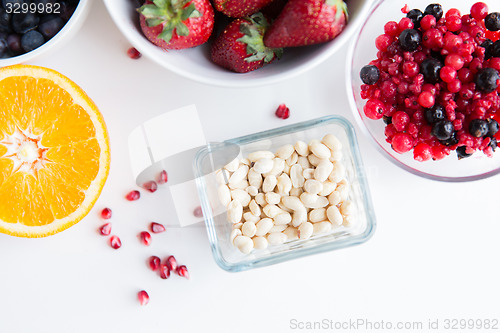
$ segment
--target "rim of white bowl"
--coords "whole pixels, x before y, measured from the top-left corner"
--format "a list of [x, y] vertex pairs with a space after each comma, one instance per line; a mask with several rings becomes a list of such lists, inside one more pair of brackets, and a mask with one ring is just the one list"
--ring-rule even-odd
[[308, 71], [317, 66], [326, 60], [345, 44], [356, 30], [361, 26], [373, 5], [374, 1], [365, 0], [355, 18], [348, 23], [345, 28], [339, 36], [335, 38], [335, 42], [328, 45], [326, 50], [314, 58], [297, 66], [292, 70], [270, 75], [265, 77], [251, 78], [242, 76], [242, 74], [234, 73], [235, 79], [220, 78], [215, 78], [198, 75], [167, 63], [163, 62], [160, 55], [148, 52], [141, 52], [142, 47], [144, 40], [151, 45], [149, 47], [158, 48], [147, 40], [141, 33], [135, 34], [129, 34], [129, 27], [126, 20], [121, 19], [116, 12], [112, 9], [114, 0], [104, 0], [105, 5], [115, 24], [121, 32], [133, 46], [146, 56], [161, 66], [179, 75], [198, 82], [214, 86], [230, 88], [239, 88], [260, 86], [273, 84], [299, 75]]
[[[500, 168], [472, 176], [451, 177], [435, 175], [415, 169], [389, 155], [369, 130], [362, 119], [354, 98], [352, 75], [354, 52], [358, 42], [360, 34], [364, 26], [363, 24], [356, 28], [356, 35], [351, 41], [348, 46], [345, 70], [346, 82], [346, 89], [348, 97], [348, 101], [356, 122], [365, 136], [369, 138], [372, 145], [390, 162], [408, 172], [420, 177], [436, 181], [447, 182], [467, 182], [485, 179], [500, 173]], [[384, 1], [385, 0], [377, 0], [369, 11], [369, 14], [367, 18], [373, 14]]]
[[92, 0], [80, 0], [72, 15], [61, 30], [52, 38], [41, 46], [27, 53], [13, 57], [2, 59], [0, 59], [0, 67], [2, 67], [25, 63], [35, 58], [60, 45], [61, 41], [65, 39], [68, 34], [76, 33], [83, 23], [89, 10]]

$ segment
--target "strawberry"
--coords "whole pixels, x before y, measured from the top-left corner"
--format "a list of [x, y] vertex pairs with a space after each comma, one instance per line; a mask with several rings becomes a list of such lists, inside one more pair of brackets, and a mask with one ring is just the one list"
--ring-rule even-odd
[[266, 46], [274, 48], [302, 46], [321, 43], [329, 41], [335, 38], [345, 27], [347, 20], [347, 8], [345, 3], [341, 0], [289, 0], [282, 11], [266, 34], [264, 40]]
[[274, 0], [214, 0], [214, 5], [216, 10], [221, 12], [229, 17], [240, 18], [253, 14], [259, 11], [263, 7], [272, 2]]
[[211, 35], [214, 24], [214, 12], [209, 0], [147, 0], [144, 5], [137, 9], [140, 14], [140, 26], [145, 36], [154, 44], [164, 49], [182, 49], [194, 47], [205, 43]]
[[217, 37], [212, 46], [211, 51], [211, 57], [212, 61], [221, 66], [236, 72], [243, 73], [249, 72], [259, 68], [272, 61], [276, 58], [280, 58], [282, 53], [282, 49], [273, 49], [265, 46], [263, 42], [263, 37], [269, 25], [263, 14], [259, 12], [249, 17], [236, 19], [229, 23], [222, 33]]

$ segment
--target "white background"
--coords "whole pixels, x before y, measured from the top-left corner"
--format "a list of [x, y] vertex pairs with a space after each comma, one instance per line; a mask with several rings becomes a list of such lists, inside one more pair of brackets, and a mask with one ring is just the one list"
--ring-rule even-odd
[[[57, 235], [42, 239], [25, 239], [0, 235], [0, 332], [252, 332], [297, 332], [289, 325], [292, 319], [303, 322], [327, 319], [339, 322], [362, 319], [374, 322], [422, 321], [425, 328], [429, 319], [438, 319], [442, 329], [446, 318], [500, 319], [500, 268], [498, 257], [500, 250], [499, 176], [466, 184], [448, 184], [421, 179], [396, 167], [378, 153], [362, 134], [359, 139], [378, 222], [375, 236], [363, 245], [240, 273], [226, 273], [213, 262], [204, 226], [171, 229], [154, 237], [150, 248], [140, 245], [136, 235], [153, 220], [169, 225], [175, 217], [164, 188], [153, 194], [144, 194], [140, 201], [131, 203], [122, 197], [135, 187], [128, 160], [127, 138], [130, 131], [144, 121], [166, 111], [193, 103], [197, 105], [208, 140], [221, 140], [331, 114], [340, 114], [354, 122], [349, 109], [344, 84], [345, 47], [328, 61], [310, 72], [287, 82], [268, 87], [236, 90], [206, 86], [179, 77], [144, 58], [132, 60], [125, 55], [129, 44], [114, 26], [103, 4], [96, 1], [83, 27], [77, 35], [54, 54], [40, 58], [32, 63], [56, 69], [78, 83], [98, 105], [107, 123], [111, 141], [112, 159], [110, 175], [99, 200], [88, 216], [77, 225]], [[146, 259], [153, 254], [163, 257], [172, 253], [188, 267], [193, 279], [187, 280], [175, 276], [163, 281], [146, 267]], [[124, 246], [117, 251], [110, 248], [105, 237], [98, 235], [100, 209], [107, 206], [113, 209], [113, 232], [121, 237]], [[291, 117], [285, 121], [275, 118], [273, 113], [277, 105], [284, 102], [291, 108]], [[151, 295], [150, 304], [141, 308], [135, 294], [143, 288]]]

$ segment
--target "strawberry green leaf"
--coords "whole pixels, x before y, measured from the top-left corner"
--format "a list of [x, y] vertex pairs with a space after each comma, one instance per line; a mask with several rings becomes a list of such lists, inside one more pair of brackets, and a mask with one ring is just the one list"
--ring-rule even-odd
[[162, 31], [158, 36], [158, 38], [163, 40], [168, 43], [172, 39], [174, 28], [172, 21], [169, 21], [165, 26]]
[[154, 5], [155, 5], [160, 8], [164, 8], [168, 6], [168, 0], [153, 0]]
[[200, 17], [201, 15], [199, 11], [195, 9], [197, 8], [196, 7], [194, 3], [191, 3], [188, 7], [183, 9], [181, 16], [181, 21], [184, 21], [190, 18], [196, 17]]
[[165, 17], [165, 11], [153, 4], [146, 4], [148, 5], [141, 6], [138, 10], [138, 12], [144, 16], [146, 18], [154, 18]]
[[248, 56], [244, 59], [247, 62], [263, 61], [267, 63], [271, 61], [276, 57], [281, 57], [282, 49], [275, 49], [269, 48], [264, 45], [263, 38], [265, 32], [269, 25], [266, 19], [260, 12], [247, 18], [247, 22], [243, 22], [240, 26], [240, 32], [244, 35], [236, 40], [246, 45], [246, 52]]
[[189, 34], [189, 30], [187, 26], [183, 22], [179, 22], [176, 26], [176, 31], [177, 35], [182, 36], [188, 36]]
[[152, 19], [146, 19], [146, 23], [149, 27], [153, 27], [158, 25], [164, 22], [165, 21], [161, 19], [157, 19], [156, 18]]

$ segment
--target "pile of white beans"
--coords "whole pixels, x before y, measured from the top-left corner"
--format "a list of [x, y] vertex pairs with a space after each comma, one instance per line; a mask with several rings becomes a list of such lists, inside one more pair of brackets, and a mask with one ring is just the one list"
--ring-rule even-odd
[[270, 151], [258, 151], [251, 153], [245, 158], [237, 158], [216, 172], [219, 200], [227, 209], [227, 219], [234, 225], [230, 237], [231, 243], [246, 255], [254, 249], [264, 249], [271, 245], [279, 245], [288, 241], [309, 239], [312, 235], [329, 232], [343, 225], [348, 226], [352, 224], [354, 207], [349, 198], [349, 184], [345, 177], [346, 169], [342, 162], [342, 145], [338, 138], [329, 133], [320, 140], [312, 140], [308, 144], [302, 141], [283, 146], [274, 153]]

